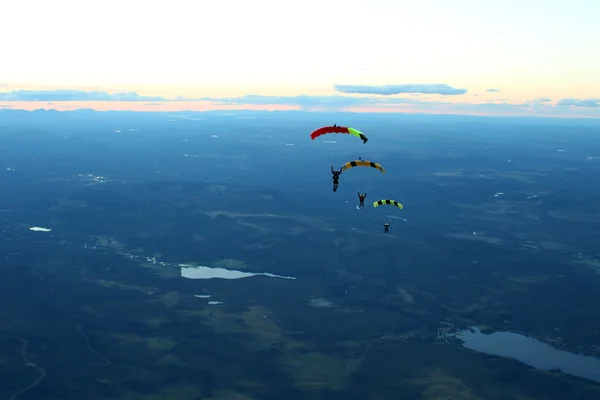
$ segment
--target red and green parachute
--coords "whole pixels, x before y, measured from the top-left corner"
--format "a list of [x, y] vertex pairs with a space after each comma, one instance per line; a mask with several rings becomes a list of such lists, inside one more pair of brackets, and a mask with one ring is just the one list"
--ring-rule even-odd
[[333, 126], [328, 126], [322, 127], [316, 130], [311, 133], [311, 140], [313, 140], [320, 136], [325, 134], [334, 133], [347, 134], [355, 136], [361, 139], [365, 144], [369, 139], [361, 132], [353, 128], [349, 127], [344, 127], [335, 125]]

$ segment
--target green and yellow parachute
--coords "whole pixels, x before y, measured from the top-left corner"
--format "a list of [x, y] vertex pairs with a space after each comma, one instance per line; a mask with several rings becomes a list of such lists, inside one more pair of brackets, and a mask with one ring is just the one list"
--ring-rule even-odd
[[383, 173], [385, 173], [385, 170], [380, 164], [373, 162], [365, 160], [359, 159], [360, 160], [356, 160], [345, 163], [347, 164], [342, 165], [341, 170], [346, 170], [352, 168], [361, 166], [374, 168], [379, 170]]
[[334, 125], [335, 126], [328, 126], [322, 127], [316, 130], [311, 133], [311, 141], [322, 135], [332, 133], [336, 134], [340, 133], [343, 134], [347, 134], [355, 136], [361, 139], [365, 145], [368, 139], [361, 131], [350, 127], [346, 127]]

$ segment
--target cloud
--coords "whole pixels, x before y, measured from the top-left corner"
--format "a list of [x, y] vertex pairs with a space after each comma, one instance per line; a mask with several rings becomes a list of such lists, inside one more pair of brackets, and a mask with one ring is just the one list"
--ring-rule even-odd
[[412, 84], [390, 85], [379, 86], [357, 85], [341, 85], [335, 84], [334, 88], [337, 92], [352, 94], [392, 95], [409, 93], [428, 94], [453, 95], [458, 95], [467, 93], [467, 89], [458, 89], [445, 84]]
[[538, 98], [518, 103], [511, 102], [506, 99], [499, 99], [476, 103], [457, 103], [442, 99], [434, 101], [424, 98], [405, 98], [365, 96], [345, 96], [341, 95], [325, 96], [311, 96], [307, 95], [291, 96], [275, 96], [247, 95], [242, 97], [224, 98], [207, 98], [195, 99], [225, 105], [295, 105], [305, 110], [317, 109], [336, 110], [341, 110], [350, 108], [391, 109], [395, 107], [405, 107], [423, 112], [454, 109], [457, 113], [486, 112], [491, 110], [504, 113], [516, 113], [520, 115], [526, 112], [531, 112], [544, 115], [552, 113], [561, 113], [552, 103], [550, 98]]
[[[413, 96], [396, 97], [378, 93], [370, 94], [344, 94], [324, 95], [270, 96], [253, 94], [237, 97], [224, 98], [212, 97], [191, 98], [185, 97], [166, 98], [155, 96], [141, 96], [134, 92], [126, 93], [114, 93], [74, 90], [52, 90], [42, 91], [20, 90], [18, 91], [0, 92], [0, 108], [29, 108], [23, 104], [30, 101], [31, 107], [35, 107], [37, 103], [42, 103], [53, 109], [77, 108], [86, 107], [85, 101], [97, 101], [104, 104], [96, 107], [107, 109], [141, 109], [161, 111], [171, 111], [175, 108], [206, 110], [220, 108], [232, 108], [265, 109], [275, 106], [286, 108], [295, 108], [303, 111], [358, 112], [383, 112], [463, 114], [479, 115], [519, 116], [576, 117], [600, 118], [600, 98], [584, 99], [563, 99], [556, 104], [549, 98], [539, 98], [517, 103], [500, 98], [487, 101], [457, 102], [452, 100], [453, 96], [440, 96], [417, 93]], [[135, 102], [135, 105], [126, 103], [111, 105], [111, 102]], [[404, 85], [411, 86], [413, 91], [422, 85]], [[188, 103], [178, 105], [177, 102]]]
[[600, 98], [580, 99], [566, 98], [568, 99], [562, 99], [558, 101], [557, 105], [560, 106], [583, 107], [590, 107], [594, 108], [596, 107], [600, 107]]
[[57, 90], [16, 90], [5, 92], [0, 92], [0, 101], [147, 101], [168, 101], [167, 99], [157, 96], [141, 96], [135, 92], [130, 92], [112, 93], [97, 91], [86, 91], [78, 90], [61, 89]]
[[500, 90], [498, 89], [490, 88], [485, 90], [488, 92], [500, 92]]
[[273, 96], [251, 95], [231, 98], [202, 98], [197, 100], [209, 101], [227, 105], [269, 105], [282, 104], [297, 105], [303, 107], [338, 108], [343, 107], [360, 106], [378, 99], [353, 97], [347, 96], [310, 96], [306, 95], [290, 96]]
[[441, 99], [437, 101], [420, 98], [407, 98], [347, 96], [338, 95], [330, 96], [310, 96], [306, 95], [294, 96], [272, 96], [248, 95], [234, 98], [207, 98], [197, 99], [224, 105], [295, 105], [304, 110], [318, 109], [342, 111], [349, 108], [367, 108], [371, 109], [392, 110], [399, 107], [424, 113], [428, 112], [447, 111], [451, 110], [457, 113], [486, 113], [490, 112], [522, 115], [532, 112], [545, 115], [557, 110], [552, 104], [548, 103], [549, 99], [544, 98], [531, 100], [519, 103], [512, 103], [504, 99], [479, 103], [457, 103]]
[[302, 109], [317, 109], [340, 110], [351, 107], [376, 107], [381, 106], [385, 107], [417, 105], [421, 105], [430, 106], [454, 104], [450, 102], [440, 101], [430, 101], [425, 99], [411, 98], [403, 98], [351, 96], [336, 95], [322, 96], [299, 95], [297, 96], [278, 96], [246, 95], [246, 96], [227, 98], [207, 98], [192, 99], [198, 101], [207, 101], [223, 105], [293, 105], [298, 106]]
[[215, 98], [211, 97], [193, 98], [181, 96], [170, 98], [166, 98], [158, 96], [141, 96], [134, 92], [113, 93], [94, 91], [70, 90], [17, 90], [5, 92], [0, 92], [0, 101], [9, 102], [32, 101], [41, 101], [49, 103], [64, 101], [112, 101], [141, 102], [148, 106], [157, 106], [165, 102], [179, 101], [184, 102], [207, 101], [224, 105], [273, 105], [286, 104], [309, 108], [335, 108], [357, 106], [392, 101], [396, 103], [410, 101], [401, 99], [383, 99], [346, 96], [342, 95], [322, 96], [299, 95], [295, 96], [279, 96], [247, 95], [239, 97], [225, 98]]

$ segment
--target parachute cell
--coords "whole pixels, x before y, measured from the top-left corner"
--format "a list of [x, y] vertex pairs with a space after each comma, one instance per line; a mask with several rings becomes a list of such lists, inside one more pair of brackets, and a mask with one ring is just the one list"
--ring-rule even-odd
[[394, 200], [388, 199], [384, 199], [376, 201], [373, 204], [374, 207], [378, 207], [382, 205], [390, 205], [403, 209], [403, 205], [400, 203]]
[[361, 132], [353, 128], [348, 127], [336, 126], [326, 126], [320, 128], [316, 130], [311, 133], [311, 140], [313, 140], [320, 136], [325, 134], [334, 133], [347, 134], [355, 136], [363, 140], [365, 144], [369, 139]]
[[385, 173], [385, 170], [380, 164], [365, 160], [354, 160], [342, 165], [341, 170], [346, 170], [352, 168], [361, 166], [374, 168], [379, 170], [383, 173]]

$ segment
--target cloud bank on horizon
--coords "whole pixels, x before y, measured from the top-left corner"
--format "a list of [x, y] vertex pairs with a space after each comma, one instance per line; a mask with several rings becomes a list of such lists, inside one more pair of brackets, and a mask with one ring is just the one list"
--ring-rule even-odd
[[408, 94], [428, 94], [451, 95], [459, 95], [467, 93], [467, 89], [458, 89], [445, 84], [413, 84], [391, 85], [380, 86], [358, 85], [337, 85], [333, 86], [335, 90], [342, 93], [357, 94], [371, 94], [389, 96], [387, 95]]
[[562, 99], [556, 104], [560, 106], [585, 107], [600, 107], [600, 98], [582, 99], [575, 99], [569, 98], [571, 99]]
[[[99, 102], [112, 103], [138, 103], [160, 112], [160, 106], [169, 103], [183, 103], [206, 102], [220, 106], [273, 106], [277, 105], [294, 106], [303, 111], [346, 111], [359, 112], [363, 111], [440, 113], [503, 115], [560, 116], [578, 116], [600, 118], [600, 98], [579, 99], [573, 98], [560, 99], [554, 102], [550, 98], [544, 97], [518, 103], [513, 103], [500, 99], [477, 102], [456, 102], [446, 100], [446, 96], [459, 97], [468, 93], [468, 89], [456, 88], [446, 84], [406, 84], [377, 86], [363, 85], [348, 85], [336, 84], [333, 90], [341, 94], [321, 95], [272, 96], [266, 95], [248, 95], [233, 97], [203, 97], [193, 98], [182, 96], [169, 98], [161, 96], [146, 96], [133, 92], [123, 92], [111, 93], [103, 91], [91, 91], [64, 89], [54, 90], [13, 90], [4, 92], [0, 91], [0, 108], [17, 108], [10, 104], [36, 103], [43, 102], [51, 108], [56, 108], [54, 102], [73, 102], [80, 103], [82, 108], [87, 108], [89, 103]], [[499, 92], [499, 89], [486, 89], [487, 92]], [[438, 99], [430, 99], [433, 94]]]
[[166, 98], [158, 96], [141, 96], [135, 92], [110, 93], [101, 91], [92, 91], [61, 89], [55, 90], [14, 90], [6, 92], [0, 92], [0, 101], [142, 101], [146, 102], [169, 101]]

